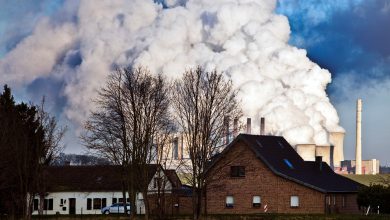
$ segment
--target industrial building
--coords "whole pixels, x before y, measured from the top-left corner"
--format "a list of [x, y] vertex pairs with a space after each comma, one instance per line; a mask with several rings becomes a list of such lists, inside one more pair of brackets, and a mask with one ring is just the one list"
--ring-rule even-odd
[[[361, 174], [379, 174], [380, 162], [379, 160], [375, 159], [372, 159], [368, 160], [362, 160], [361, 163]], [[335, 172], [341, 174], [356, 174], [356, 160], [346, 160], [341, 162], [341, 166], [339, 169], [335, 169]]]

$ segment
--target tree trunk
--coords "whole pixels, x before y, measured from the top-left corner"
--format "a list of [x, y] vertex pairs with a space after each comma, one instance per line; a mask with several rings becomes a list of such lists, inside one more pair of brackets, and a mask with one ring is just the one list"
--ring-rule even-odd
[[147, 194], [147, 190], [143, 190], [143, 196], [145, 208], [145, 220], [149, 220], [150, 209], [148, 196]]
[[40, 194], [39, 197], [39, 206], [38, 211], [39, 215], [43, 215], [44, 203], [44, 194]]
[[[125, 169], [122, 164], [121, 176], [122, 178], [121, 182], [122, 180], [122, 195], [124, 202], [124, 204], [126, 204], [126, 180]], [[124, 213], [127, 214], [127, 206], [128, 205], [124, 205]], [[130, 209], [131, 211], [131, 206]]]

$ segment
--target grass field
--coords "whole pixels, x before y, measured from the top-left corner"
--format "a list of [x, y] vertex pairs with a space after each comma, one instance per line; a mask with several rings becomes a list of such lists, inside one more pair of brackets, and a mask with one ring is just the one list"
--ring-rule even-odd
[[390, 183], [390, 174], [386, 174], [368, 175], [361, 175], [349, 174], [345, 174], [347, 175], [342, 175], [344, 176], [362, 184], [368, 186], [371, 184], [385, 184], [386, 181], [389, 185]]

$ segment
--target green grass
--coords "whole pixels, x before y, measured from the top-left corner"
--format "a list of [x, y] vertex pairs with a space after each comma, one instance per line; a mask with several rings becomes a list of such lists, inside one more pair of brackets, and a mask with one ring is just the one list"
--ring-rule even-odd
[[386, 174], [368, 175], [361, 175], [349, 174], [345, 174], [347, 175], [342, 175], [344, 176], [362, 184], [368, 186], [371, 184], [383, 184], [387, 181], [388, 184], [390, 184], [390, 174]]

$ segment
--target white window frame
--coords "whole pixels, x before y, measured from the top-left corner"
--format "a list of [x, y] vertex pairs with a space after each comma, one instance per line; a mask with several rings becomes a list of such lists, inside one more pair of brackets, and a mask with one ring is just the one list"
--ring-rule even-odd
[[299, 207], [299, 197], [300, 196], [294, 195], [290, 197], [290, 207], [295, 208]]
[[228, 208], [233, 208], [234, 206], [234, 196], [230, 195], [228, 196], [226, 196], [225, 202], [225, 206]]
[[261, 196], [253, 196], [252, 199], [252, 206], [255, 207], [261, 207]]

